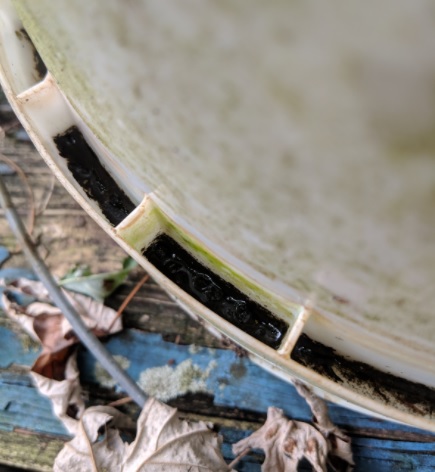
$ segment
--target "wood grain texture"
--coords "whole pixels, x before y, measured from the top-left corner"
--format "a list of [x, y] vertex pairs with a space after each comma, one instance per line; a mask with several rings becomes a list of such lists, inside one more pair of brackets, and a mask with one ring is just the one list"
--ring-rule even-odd
[[[124, 251], [115, 244], [85, 213], [56, 180], [51, 197], [44, 212], [36, 218], [35, 229], [33, 235], [40, 251], [46, 262], [56, 275], [61, 276], [75, 264], [90, 264], [95, 271], [104, 271], [118, 268], [125, 255]], [[41, 206], [48, 194], [53, 176], [48, 168], [39, 155], [29, 143], [18, 143], [10, 138], [6, 138], [2, 153], [22, 168], [25, 172], [34, 193], [36, 210]], [[17, 175], [3, 177], [20, 214], [25, 217], [28, 210], [28, 199], [21, 182]], [[1, 211], [0, 238], [1, 244], [11, 248], [15, 248], [15, 241], [5, 221]], [[27, 265], [22, 256], [14, 257], [13, 266]]]
[[[182, 416], [213, 422], [224, 437], [223, 452], [227, 460], [232, 459], [231, 444], [261, 426], [268, 406], [273, 405], [283, 408], [292, 418], [310, 421], [310, 412], [305, 403], [288, 384], [275, 378], [245, 358], [241, 359], [232, 351], [221, 349], [211, 350], [207, 348], [192, 350], [191, 346], [174, 344], [163, 341], [160, 335], [146, 333], [136, 330], [127, 330], [108, 340], [107, 346], [113, 354], [127, 356], [131, 362], [128, 372], [137, 379], [141, 372], [170, 364], [172, 370], [188, 359], [203, 372], [213, 361], [213, 367], [205, 382], [206, 393], [185, 395], [168, 403], [180, 408]], [[357, 470], [389, 471], [402, 470], [428, 471], [435, 469], [435, 436], [415, 429], [352, 412], [335, 405], [330, 405], [331, 416], [338, 425], [347, 430], [352, 429], [353, 445]], [[40, 437], [56, 438], [61, 441], [67, 440], [66, 433], [61, 424], [52, 416], [48, 400], [40, 396], [33, 387], [24, 364], [31, 359], [31, 353], [17, 347], [15, 368], [5, 368], [2, 360], [0, 376], [0, 431], [13, 433], [27, 431]], [[94, 358], [83, 348], [78, 359], [88, 404], [106, 403], [124, 395], [114, 387], [102, 387], [96, 372]], [[239, 470], [258, 470], [262, 455], [252, 454], [244, 460]], [[382, 436], [363, 437], [367, 430], [381, 432]], [[122, 408], [134, 416], [138, 413], [136, 408], [132, 405]], [[39, 443], [31, 443], [38, 448]], [[23, 466], [18, 460], [17, 465]]]
[[[16, 431], [7, 433], [0, 430], [0, 461], [4, 465], [8, 465], [26, 470], [34, 470], [48, 472], [52, 470], [54, 460], [58, 453], [64, 445], [64, 441], [54, 437], [40, 435], [26, 431]], [[8, 469], [0, 468], [0, 471]]]

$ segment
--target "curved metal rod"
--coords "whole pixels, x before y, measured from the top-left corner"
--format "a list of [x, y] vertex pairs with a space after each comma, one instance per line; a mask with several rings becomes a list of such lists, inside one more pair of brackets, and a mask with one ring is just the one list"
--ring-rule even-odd
[[53, 301], [60, 310], [71, 325], [75, 333], [81, 341], [97, 359], [103, 367], [116, 381], [135, 402], [141, 407], [146, 403], [147, 397], [134, 381], [119, 365], [105, 347], [91, 331], [87, 327], [61, 290], [44, 262], [40, 257], [23, 224], [12, 202], [8, 191], [1, 177], [0, 178], [0, 204], [3, 208], [7, 219], [11, 229], [22, 248], [35, 273], [47, 289]]

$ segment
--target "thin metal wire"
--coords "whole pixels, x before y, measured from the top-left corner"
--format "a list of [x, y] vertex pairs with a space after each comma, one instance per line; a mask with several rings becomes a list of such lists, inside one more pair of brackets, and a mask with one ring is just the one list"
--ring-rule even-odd
[[57, 284], [52, 275], [43, 261], [40, 257], [23, 224], [12, 202], [8, 191], [1, 177], [0, 178], [0, 204], [3, 208], [7, 219], [12, 231], [22, 248], [34, 271], [46, 288], [55, 304], [62, 312], [71, 325], [75, 333], [81, 341], [97, 359], [103, 367], [139, 406], [143, 407], [147, 399], [147, 397], [134, 381], [119, 365], [108, 351], [93, 333], [89, 330]]

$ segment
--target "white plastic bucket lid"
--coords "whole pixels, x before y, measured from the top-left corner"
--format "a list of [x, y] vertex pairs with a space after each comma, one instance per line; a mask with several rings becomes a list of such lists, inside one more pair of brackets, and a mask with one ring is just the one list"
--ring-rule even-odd
[[[435, 12], [431, 1], [381, 1], [356, 4], [309, 2], [165, 2], [58, 2], [38, 1], [0, 2], [1, 79], [8, 96], [45, 159], [75, 198], [190, 312], [205, 319], [217, 332], [229, 336], [282, 376], [296, 375], [342, 401], [404, 421], [433, 429], [435, 370], [435, 211]], [[247, 303], [257, 303], [273, 317], [263, 322], [281, 331], [275, 343], [268, 343], [248, 326], [225, 315], [225, 310], [196, 297], [172, 274], [148, 260], [146, 249], [163, 232], [207, 269], [245, 295]], [[74, 159], [92, 152], [113, 181], [129, 203], [113, 222], [102, 202], [109, 194], [84, 188], [74, 169]], [[376, 385], [357, 373], [363, 368], [378, 380], [380, 371], [392, 375], [382, 388], [390, 394], [376, 394]], [[48, 75], [39, 76], [34, 46], [48, 69]], [[395, 378], [406, 382], [397, 388]]]

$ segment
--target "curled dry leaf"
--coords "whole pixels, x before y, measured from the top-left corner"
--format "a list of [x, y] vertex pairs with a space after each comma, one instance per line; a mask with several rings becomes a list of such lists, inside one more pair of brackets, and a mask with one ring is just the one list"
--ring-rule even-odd
[[315, 426], [323, 435], [328, 441], [329, 460], [330, 460], [335, 469], [339, 469], [347, 472], [351, 471], [354, 465], [350, 438], [332, 422], [329, 416], [328, 409], [326, 402], [315, 394], [308, 386], [298, 380], [294, 380], [293, 383], [299, 394], [306, 400], [310, 407], [313, 414], [313, 422]]
[[313, 426], [303, 422], [290, 420], [285, 417], [282, 410], [272, 407], [268, 409], [267, 419], [264, 425], [250, 436], [240, 441], [233, 446], [233, 452], [238, 455], [249, 449], [256, 448], [263, 449], [265, 453], [265, 460], [262, 467], [263, 472], [295, 472], [299, 463], [304, 457], [312, 464], [314, 472], [326, 472], [328, 463], [336, 470], [350, 472], [354, 465], [352, 455], [350, 438], [334, 425], [330, 419], [326, 402], [315, 395], [309, 387], [298, 381], [293, 381], [298, 392], [308, 403], [313, 413]]
[[[102, 470], [113, 472], [164, 472], [207, 472], [229, 471], [220, 451], [220, 438], [210, 430], [209, 425], [203, 422], [191, 423], [179, 420], [176, 409], [167, 406], [154, 399], [150, 399], [145, 405], [137, 422], [137, 433], [135, 441], [130, 444], [124, 443], [115, 427], [122, 415], [114, 418], [114, 410], [109, 407], [87, 409], [81, 419], [76, 437], [65, 446], [56, 458], [54, 471], [84, 472]], [[100, 434], [104, 427], [104, 435]]]
[[64, 380], [55, 380], [39, 374], [35, 372], [31, 372], [32, 377], [40, 393], [48, 397], [51, 401], [54, 414], [59, 418], [67, 430], [73, 435], [77, 434], [78, 422], [75, 418], [80, 418], [84, 411], [85, 407], [83, 399], [81, 395], [81, 388], [78, 370], [76, 360], [76, 352], [75, 352], [67, 359], [64, 371]]
[[[64, 317], [59, 309], [51, 304], [48, 293], [42, 283], [23, 278], [12, 281], [5, 287], [1, 299], [3, 307], [8, 316], [20, 324], [31, 337], [42, 344], [42, 350], [31, 369], [33, 377], [40, 391], [52, 400], [54, 412], [72, 435], [76, 433], [76, 418], [80, 417], [84, 409], [79, 380], [79, 375], [75, 360], [75, 345], [79, 342], [69, 323]], [[87, 326], [98, 336], [103, 336], [117, 332], [122, 329], [122, 323], [115, 311], [84, 295], [63, 290]]]
[[[43, 345], [56, 343], [53, 337], [54, 332], [65, 340], [74, 337], [72, 343], [77, 342], [69, 323], [63, 316], [61, 311], [51, 304], [51, 300], [47, 291], [41, 282], [22, 278], [13, 281], [5, 286], [2, 302], [6, 313], [17, 322], [36, 340], [40, 340]], [[117, 332], [122, 329], [122, 322], [116, 315], [115, 311], [109, 308], [87, 296], [66, 290], [62, 290], [88, 327], [97, 335], [103, 336]], [[49, 325], [55, 324], [51, 317], [59, 315], [59, 319], [57, 325], [58, 329], [53, 330]], [[38, 319], [39, 333], [35, 329], [35, 319]], [[24, 306], [19, 300], [26, 300]]]
[[297, 470], [297, 465], [303, 457], [307, 458], [316, 472], [326, 472], [326, 461], [328, 450], [327, 441], [317, 429], [306, 423], [290, 420], [285, 417], [282, 410], [274, 407], [269, 407], [267, 415], [267, 419], [264, 425], [250, 436], [233, 445], [233, 452], [237, 455], [248, 449], [254, 448], [263, 449], [265, 453], [265, 460], [262, 466], [262, 472], [293, 472]]
[[[2, 304], [7, 315], [21, 325], [33, 339], [41, 342], [43, 349], [43, 354], [50, 358], [50, 354], [60, 353], [66, 348], [78, 342], [69, 323], [62, 314], [61, 310], [52, 305], [48, 294], [42, 283], [26, 279], [17, 279], [6, 286], [2, 296]], [[116, 315], [115, 311], [86, 296], [64, 290], [65, 294], [84, 322], [96, 335], [103, 336], [117, 332], [122, 329], [122, 322]], [[36, 363], [38, 373], [45, 375], [43, 370], [46, 365], [39, 358]], [[26, 300], [26, 304], [20, 304], [20, 300]]]

